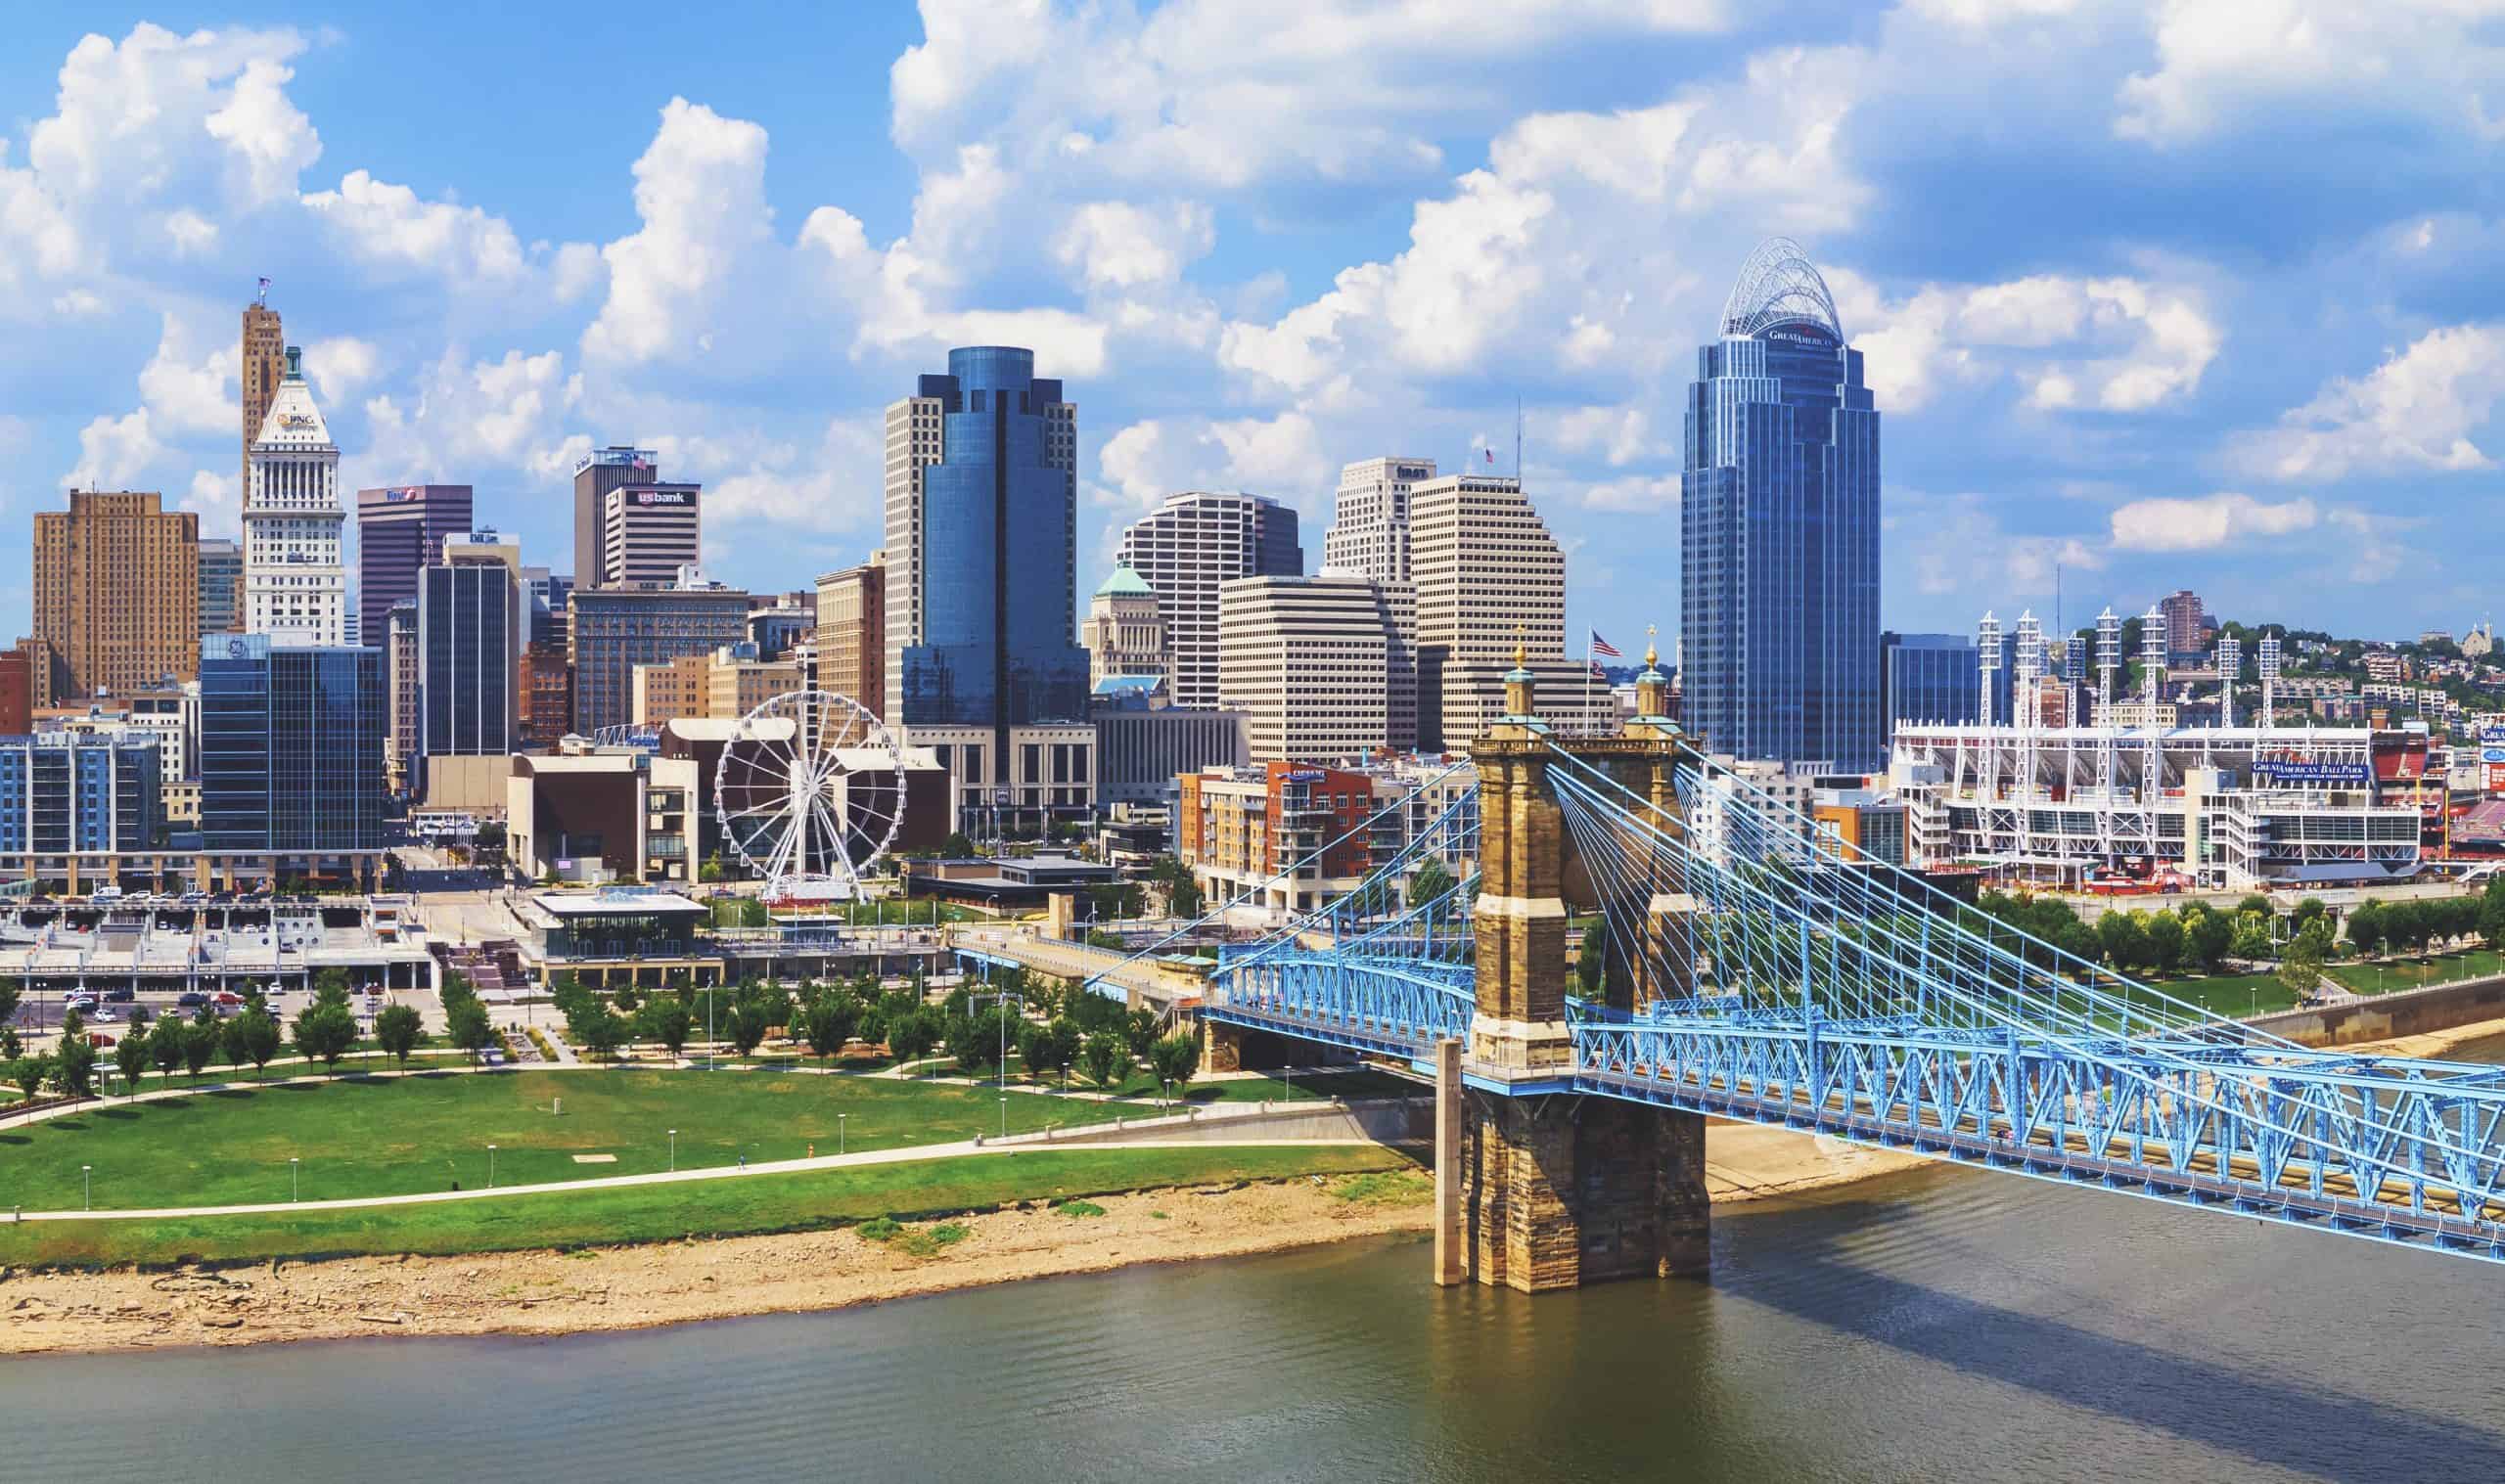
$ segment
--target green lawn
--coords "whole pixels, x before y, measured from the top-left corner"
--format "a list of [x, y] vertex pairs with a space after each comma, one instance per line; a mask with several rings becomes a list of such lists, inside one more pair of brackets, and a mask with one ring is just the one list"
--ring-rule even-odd
[[2188, 1003], [2214, 1016], [2236, 1019], [2295, 1008], [2295, 997], [2270, 973], [2229, 974], [2160, 981], [2153, 987], [2175, 1001]]
[[[619, 1070], [334, 1080], [233, 1089], [127, 1105], [103, 1104], [71, 1116], [0, 1129], [0, 1208], [73, 1209], [81, 1200], [81, 1164], [93, 1166], [94, 1203], [100, 1208], [250, 1203], [289, 1199], [291, 1155], [302, 1199], [329, 1199], [485, 1186], [492, 1142], [497, 1186], [663, 1171], [670, 1163], [669, 1128], [677, 1128], [676, 1160], [681, 1169], [836, 1152], [842, 1114], [843, 1147], [860, 1150], [961, 1140], [999, 1129], [1004, 1105], [990, 1091], [895, 1081], [746, 1071]], [[1004, 1106], [1011, 1132], [1099, 1122], [1138, 1108], [1021, 1094]], [[613, 1155], [615, 1162], [577, 1163], [576, 1154]]]
[[2492, 949], [2481, 948], [2415, 959], [2332, 965], [2328, 972], [2345, 986], [2360, 994], [2383, 993], [2505, 972], [2505, 956]]
[[1279, 1147], [1226, 1149], [1048, 1149], [774, 1176], [353, 1210], [154, 1221], [0, 1223], [0, 1263], [23, 1266], [86, 1266], [409, 1253], [428, 1254], [600, 1245], [828, 1228], [887, 1215], [918, 1217], [980, 1209], [1018, 1200], [1099, 1195], [1122, 1191], [1408, 1168], [1405, 1157], [1383, 1147]]

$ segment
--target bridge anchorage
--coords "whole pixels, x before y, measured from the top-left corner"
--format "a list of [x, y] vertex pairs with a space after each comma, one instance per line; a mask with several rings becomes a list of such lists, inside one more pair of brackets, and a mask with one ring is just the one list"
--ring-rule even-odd
[[1703, 1158], [1707, 1116], [1785, 1126], [1995, 1171], [2505, 1263], [2505, 1067], [2314, 1051], [2228, 1022], [2001, 925], [1909, 873], [1864, 859], [1784, 801], [1709, 760], [1667, 717], [1667, 683], [1649, 652], [1634, 718], [1613, 736], [1564, 736], [1538, 717], [1526, 667], [1507, 676], [1507, 712], [1471, 750], [1479, 787], [1460, 794], [1350, 894], [1257, 943], [1223, 949], [1202, 1010], [1212, 1059], [1224, 1064], [1247, 1030], [1404, 1059], [1438, 1079], [1436, 1280], [1539, 1291], [1615, 1279], [1703, 1273], [1710, 1226]]

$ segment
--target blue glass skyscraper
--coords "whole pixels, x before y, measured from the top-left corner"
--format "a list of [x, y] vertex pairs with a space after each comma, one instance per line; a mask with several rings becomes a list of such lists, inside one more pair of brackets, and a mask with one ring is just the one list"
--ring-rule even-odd
[[984, 345], [951, 350], [948, 375], [921, 377], [916, 396], [938, 403], [940, 459], [923, 469], [920, 504], [920, 641], [902, 646], [902, 716], [905, 726], [995, 729], [995, 760], [1006, 756], [1010, 727], [1085, 720], [1089, 688], [1089, 659], [1075, 641], [1075, 528], [1074, 426], [1059, 380], [1034, 378], [1031, 350]]
[[1686, 721], [1711, 750], [1747, 757], [1872, 772], [1884, 765], [1879, 626], [1880, 419], [1863, 381], [1862, 354], [1847, 344], [1827, 287], [1796, 243], [1774, 238], [1752, 253], [1725, 306], [1719, 341], [1702, 347], [1686, 413], [1682, 509], [1682, 621]]

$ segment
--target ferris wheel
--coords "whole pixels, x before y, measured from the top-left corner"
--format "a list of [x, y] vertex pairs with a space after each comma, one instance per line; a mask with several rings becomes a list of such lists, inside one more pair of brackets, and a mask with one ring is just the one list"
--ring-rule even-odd
[[724, 839], [752, 872], [768, 880], [773, 896], [853, 897], [870, 866], [890, 846], [900, 828], [905, 799], [904, 752], [892, 734], [860, 703], [840, 694], [805, 689], [772, 697], [742, 717], [726, 742], [714, 774], [714, 804]]

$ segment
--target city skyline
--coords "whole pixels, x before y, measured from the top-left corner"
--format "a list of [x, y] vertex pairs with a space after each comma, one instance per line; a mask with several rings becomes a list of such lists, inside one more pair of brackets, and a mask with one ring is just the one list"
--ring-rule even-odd
[[[707, 567], [745, 588], [790, 590], [879, 546], [880, 412], [898, 381], [956, 343], [1029, 343], [1092, 409], [1078, 455], [1080, 591], [1102, 580], [1117, 531], [1167, 494], [1198, 487], [1279, 498], [1321, 530], [1339, 466], [1390, 446], [1482, 472], [1512, 471], [1515, 397], [1523, 398], [1526, 488], [1567, 548], [1570, 623], [1623, 634], [1673, 622], [1680, 348], [1706, 338], [1728, 265], [1763, 235], [1791, 233], [1830, 274], [1891, 424], [1886, 625], [1911, 631], [1961, 627], [1977, 592], [2042, 599], [2059, 564], [2074, 604], [2131, 611], [2187, 583], [2233, 611], [2295, 622], [2294, 587], [2328, 627], [2376, 633], [2469, 625], [2486, 610], [2459, 535], [2496, 537], [2490, 422], [2505, 377], [2505, 302], [2476, 267], [2494, 234], [2494, 139], [2420, 94], [2468, 93], [2496, 49], [2470, 29], [2342, 33], [2341, 46], [2439, 85], [2411, 91], [2352, 80], [2308, 95], [2308, 151], [2287, 150], [2275, 41], [2212, 58], [2160, 13], [1988, 13], [1924, 0], [1852, 24], [1816, 6], [1759, 19], [1705, 7], [1649, 22], [1595, 8], [1549, 29], [1511, 21], [1457, 37], [1388, 13], [1313, 32], [1310, 77], [1218, 9], [1043, 15], [1033, 47], [990, 55], [936, 2], [847, 27], [838, 108], [821, 109], [829, 78], [697, 34], [695, 18], [647, 17], [634, 44], [673, 56], [602, 112], [562, 125], [499, 65], [448, 67], [461, 38], [368, 15], [296, 32], [161, 30], [66, 6], [33, 13], [0, 83], [16, 101], [0, 184], [33, 226], [1, 254], [31, 347], [0, 437], [13, 453], [0, 517], [54, 507], [64, 482], [159, 490], [232, 536], [241, 387], [233, 316], [264, 274], [342, 445], [344, 488], [467, 481], [534, 562], [566, 565], [565, 486], [584, 452], [633, 441], [706, 487]], [[1236, 103], [1165, 123], [1073, 96], [1046, 60], [1082, 46], [1135, 54], [1143, 97], [1181, 96], [1224, 64], [1297, 90], [1316, 114], [1227, 164], [1207, 148]], [[447, 107], [502, 103], [548, 129], [546, 167], [524, 174], [478, 146], [352, 107], [387, 63], [459, 79]], [[1334, 85], [1366, 47], [1416, 46], [1453, 85], [1427, 103]], [[2419, 163], [2406, 180], [2305, 166], [2398, 137]], [[2025, 129], [1984, 131], [1971, 98], [2027, 87], [2039, 105]], [[1947, 129], [1963, 178], [1949, 189], [1915, 117]], [[1088, 168], [1057, 169], [1042, 140], [1088, 141]], [[1027, 84], [1049, 129], [995, 114]], [[108, 127], [121, 97], [157, 105], [145, 128]], [[2242, 182], [2234, 209], [2194, 204], [2222, 173]], [[1972, 60], [1953, 82], [1917, 60], [1945, 46]], [[29, 596], [0, 581], [0, 622], [22, 625]], [[662, 264], [695, 254], [725, 267], [675, 279]], [[1966, 231], [1987, 193], [1998, 228]], [[1644, 245], [1591, 257], [1585, 240]]]

